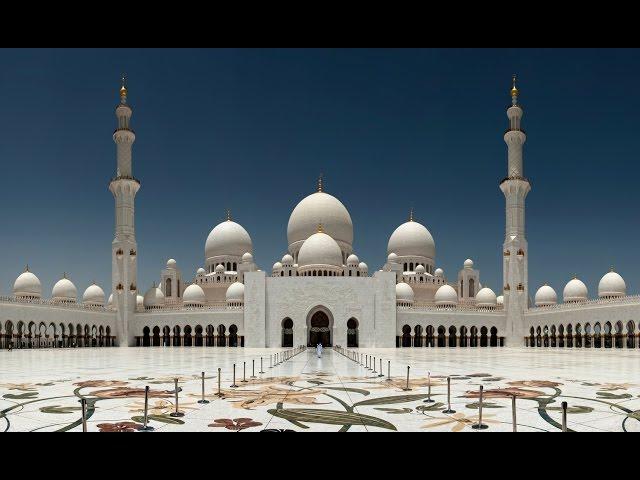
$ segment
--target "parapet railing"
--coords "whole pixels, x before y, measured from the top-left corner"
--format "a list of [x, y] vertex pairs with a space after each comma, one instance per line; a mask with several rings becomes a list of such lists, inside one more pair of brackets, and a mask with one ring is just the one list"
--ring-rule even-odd
[[502, 314], [504, 311], [503, 305], [497, 305], [494, 307], [483, 307], [472, 304], [458, 304], [451, 306], [439, 306], [434, 303], [415, 303], [411, 306], [397, 306], [398, 310], [417, 311], [460, 311], [469, 312]]
[[604, 298], [590, 299], [580, 302], [561, 303], [547, 306], [534, 306], [529, 308], [529, 312], [537, 312], [557, 310], [563, 310], [572, 309], [576, 310], [601, 305], [627, 305], [640, 304], [640, 295], [628, 295], [628, 296]]
[[51, 306], [70, 309], [80, 310], [103, 311], [114, 311], [114, 309], [109, 307], [94, 305], [86, 305], [82, 303], [72, 302], [66, 302], [56, 301], [49, 299], [27, 298], [22, 298], [10, 296], [0, 296], [0, 303], [25, 304], [32, 305]]
[[207, 311], [242, 311], [245, 306], [237, 304], [230, 305], [226, 302], [216, 302], [214, 303], [209, 303], [205, 305], [199, 306], [186, 305], [178, 303], [167, 304], [156, 307], [147, 307], [143, 309], [138, 309], [137, 313], [157, 313], [179, 311], [192, 311], [196, 312]]

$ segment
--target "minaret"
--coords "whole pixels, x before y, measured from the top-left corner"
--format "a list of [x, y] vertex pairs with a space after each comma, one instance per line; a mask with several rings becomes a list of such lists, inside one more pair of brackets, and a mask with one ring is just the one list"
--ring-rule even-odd
[[132, 326], [134, 313], [136, 308], [137, 286], [137, 247], [134, 222], [135, 214], [135, 197], [141, 183], [132, 176], [132, 146], [135, 140], [135, 134], [130, 128], [130, 119], [133, 111], [127, 103], [127, 90], [123, 76], [120, 92], [120, 102], [116, 108], [115, 112], [118, 124], [113, 136], [117, 149], [117, 164], [116, 175], [109, 184], [109, 188], [115, 199], [115, 237], [112, 243], [112, 289], [114, 297], [113, 305], [117, 310], [116, 332], [118, 345], [123, 347], [133, 345], [134, 341]]
[[506, 223], [505, 240], [503, 246], [503, 280], [504, 308], [506, 312], [506, 338], [508, 346], [520, 346], [524, 344], [525, 328], [524, 313], [528, 307], [528, 247], [525, 232], [525, 199], [531, 188], [529, 181], [524, 177], [523, 164], [523, 146], [527, 138], [521, 127], [523, 109], [518, 103], [518, 90], [516, 86], [516, 78], [514, 74], [511, 92], [511, 104], [506, 111], [509, 121], [509, 127], [503, 136], [508, 148], [508, 164], [507, 177], [501, 182], [500, 187], [505, 196], [506, 204]]

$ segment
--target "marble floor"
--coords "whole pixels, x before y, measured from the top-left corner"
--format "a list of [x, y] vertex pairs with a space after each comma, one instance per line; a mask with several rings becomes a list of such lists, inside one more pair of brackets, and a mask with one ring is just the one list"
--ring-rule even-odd
[[[150, 386], [149, 421], [155, 432], [188, 431], [233, 432], [284, 431], [366, 431], [479, 432], [471, 427], [479, 421], [478, 394], [480, 386], [484, 387], [483, 422], [488, 428], [482, 432], [512, 431], [512, 397], [516, 396], [517, 431], [561, 431], [561, 402], [568, 402], [568, 429], [574, 431], [640, 431], [640, 350], [587, 350], [480, 348], [472, 349], [361, 349], [358, 353], [375, 356], [377, 372], [383, 359], [383, 377], [328, 348], [320, 359], [310, 349], [273, 368], [269, 368], [269, 357], [282, 349], [198, 348], [161, 348], [34, 350], [0, 351], [0, 431], [82, 431], [80, 399], [87, 399], [88, 431], [141, 432], [145, 386]], [[179, 378], [179, 409], [185, 416], [171, 417], [175, 409], [174, 378]], [[450, 377], [452, 413], [442, 413], [447, 407], [447, 377]], [[205, 398], [209, 403], [201, 404], [201, 372], [205, 371]], [[237, 388], [231, 388], [234, 362], [237, 370]], [[217, 397], [218, 367], [221, 371], [221, 396]], [[407, 366], [410, 366], [409, 391], [405, 391]], [[265, 374], [259, 374], [262, 356]], [[250, 378], [254, 360], [256, 378]], [[246, 361], [246, 382], [241, 382]]]

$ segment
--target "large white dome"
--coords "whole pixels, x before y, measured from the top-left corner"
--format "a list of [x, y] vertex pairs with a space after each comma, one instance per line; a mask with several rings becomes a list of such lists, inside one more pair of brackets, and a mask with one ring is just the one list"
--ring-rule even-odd
[[478, 291], [475, 298], [477, 307], [495, 307], [497, 304], [497, 298], [495, 294], [491, 288], [485, 287]]
[[288, 222], [287, 233], [288, 241], [290, 246], [289, 250], [294, 253], [300, 248], [299, 243], [303, 242], [316, 233], [318, 224], [322, 224], [325, 232], [339, 243], [343, 243], [351, 247], [353, 243], [353, 224], [349, 213], [344, 205], [336, 198], [324, 192], [316, 192], [304, 198], [294, 209]]
[[105, 300], [105, 294], [102, 288], [94, 283], [85, 290], [83, 294], [83, 302], [85, 305], [104, 306]]
[[414, 303], [414, 292], [412, 288], [408, 283], [401, 282], [396, 285], [396, 301], [403, 303]]
[[164, 305], [165, 297], [160, 288], [158, 288], [154, 285], [146, 292], [143, 298], [143, 304], [145, 308], [158, 308]]
[[563, 293], [563, 298], [564, 302], [579, 302], [586, 301], [588, 297], [588, 290], [585, 284], [581, 280], [574, 278], [566, 284]]
[[210, 233], [206, 241], [205, 248], [205, 255], [207, 259], [220, 256], [234, 256], [241, 257], [246, 253], [253, 253], [252, 241], [247, 231], [239, 224], [231, 220], [227, 220], [217, 225]]
[[617, 273], [613, 271], [610, 271], [601, 278], [598, 288], [598, 293], [599, 297], [620, 297], [626, 295], [626, 284], [623, 278]]
[[454, 288], [449, 285], [443, 285], [437, 290], [434, 298], [436, 305], [441, 306], [449, 306], [457, 304], [458, 297], [456, 292]]
[[557, 295], [554, 289], [548, 285], [542, 285], [537, 291], [534, 298], [534, 302], [536, 306], [544, 306], [555, 305], [557, 302]]
[[230, 302], [238, 303], [244, 301], [244, 295], [245, 287], [243, 283], [235, 282], [229, 286], [226, 292], [226, 301], [232, 303]]
[[13, 288], [13, 294], [17, 297], [26, 297], [41, 298], [42, 290], [41, 282], [35, 274], [26, 270], [15, 280]]
[[78, 294], [76, 286], [65, 276], [57, 282], [54, 286], [52, 290], [52, 300], [56, 301], [73, 302], [77, 301], [77, 296]]
[[414, 221], [409, 221], [396, 228], [389, 240], [387, 251], [388, 254], [394, 253], [399, 257], [426, 257], [431, 259], [435, 259], [435, 243], [433, 238], [427, 228], [418, 222]]
[[300, 267], [313, 265], [324, 266], [333, 266], [342, 267], [342, 252], [339, 246], [333, 238], [324, 232], [317, 232], [304, 241], [298, 255], [298, 263]]
[[183, 294], [183, 303], [186, 305], [204, 305], [206, 301], [205, 291], [197, 284], [190, 284], [185, 290]]

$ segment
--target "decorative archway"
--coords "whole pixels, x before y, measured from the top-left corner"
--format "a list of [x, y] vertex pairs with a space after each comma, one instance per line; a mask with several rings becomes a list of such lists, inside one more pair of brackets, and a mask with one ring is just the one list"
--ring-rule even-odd
[[347, 348], [358, 348], [358, 329], [359, 325], [358, 321], [354, 318], [350, 318], [347, 322]]
[[282, 348], [289, 348], [293, 347], [293, 329], [294, 325], [291, 318], [287, 317], [281, 322], [282, 330]]
[[332, 332], [333, 322], [329, 312], [327, 310], [320, 308], [321, 309], [316, 308], [311, 311], [307, 319], [308, 333], [308, 347], [315, 347], [319, 342], [325, 347], [332, 347]]

